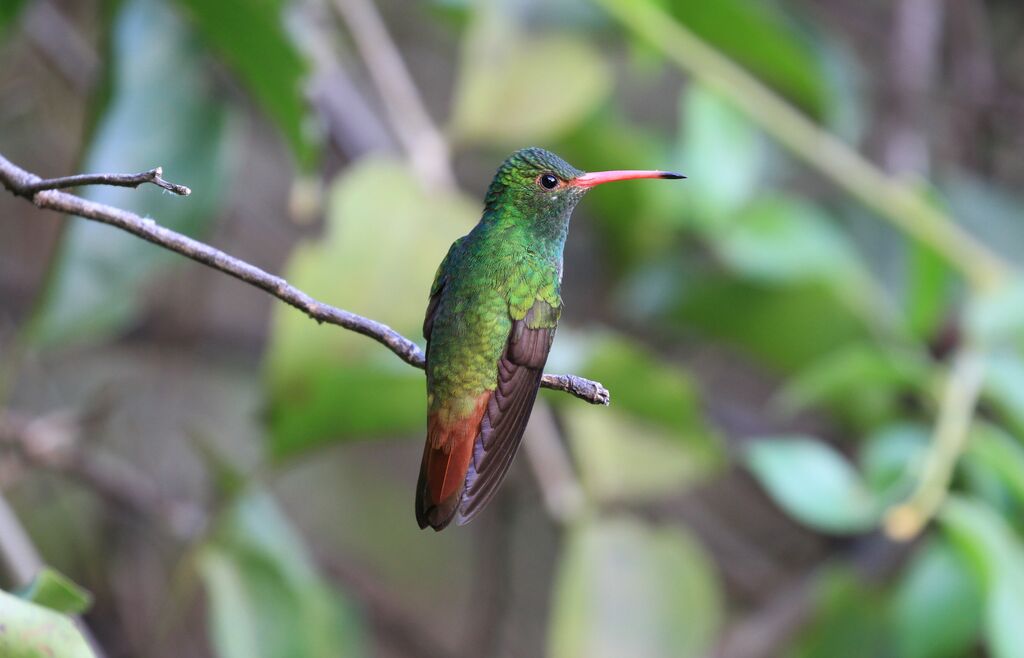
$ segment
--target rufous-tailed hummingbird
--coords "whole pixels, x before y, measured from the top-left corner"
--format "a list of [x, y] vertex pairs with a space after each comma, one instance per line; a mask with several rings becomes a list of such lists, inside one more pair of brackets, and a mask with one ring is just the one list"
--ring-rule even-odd
[[416, 515], [419, 526], [442, 530], [454, 519], [459, 526], [471, 520], [493, 497], [513, 460], [532, 410], [562, 307], [560, 292], [564, 246], [573, 209], [590, 188], [606, 182], [643, 178], [680, 179], [680, 174], [661, 171], [613, 171], [584, 173], [542, 148], [527, 148], [510, 155], [500, 166], [486, 194], [482, 218], [470, 232], [453, 243], [437, 271], [431, 290], [423, 330], [427, 342], [426, 365], [428, 401], [427, 434], [416, 493]]

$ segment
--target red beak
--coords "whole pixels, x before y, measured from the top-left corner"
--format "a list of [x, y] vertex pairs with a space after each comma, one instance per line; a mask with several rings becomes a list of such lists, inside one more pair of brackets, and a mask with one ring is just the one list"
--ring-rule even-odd
[[605, 183], [625, 180], [640, 179], [682, 179], [687, 177], [678, 173], [655, 170], [613, 170], [615, 171], [593, 172], [584, 174], [573, 179], [570, 184], [580, 187], [588, 188]]

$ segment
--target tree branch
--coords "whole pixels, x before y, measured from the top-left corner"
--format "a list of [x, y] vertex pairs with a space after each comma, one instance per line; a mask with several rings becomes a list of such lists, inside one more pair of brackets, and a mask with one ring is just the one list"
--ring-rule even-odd
[[50, 179], [42, 179], [23, 186], [18, 194], [29, 197], [39, 191], [69, 188], [87, 185], [104, 185], [137, 188], [140, 184], [151, 183], [180, 196], [187, 196], [191, 194], [191, 189], [185, 186], [171, 183], [162, 178], [162, 168], [158, 167], [147, 171], [134, 174], [83, 174]]
[[[118, 228], [154, 244], [187, 257], [265, 291], [284, 302], [302, 311], [317, 322], [333, 324], [369, 337], [381, 343], [410, 365], [421, 369], [425, 368], [425, 354], [414, 342], [382, 323], [321, 302], [289, 284], [283, 279], [204, 243], [158, 225], [155, 221], [122, 209], [84, 199], [53, 188], [85, 184], [108, 184], [134, 187], [143, 183], [153, 183], [174, 191], [178, 188], [187, 192], [187, 188], [162, 181], [160, 168], [133, 175], [100, 174], [45, 180], [18, 167], [0, 155], [0, 183], [14, 194], [30, 200], [37, 206], [98, 221]], [[592, 404], [609, 405], [610, 394], [601, 384], [573, 375], [544, 374], [541, 384], [544, 388], [566, 392]]]

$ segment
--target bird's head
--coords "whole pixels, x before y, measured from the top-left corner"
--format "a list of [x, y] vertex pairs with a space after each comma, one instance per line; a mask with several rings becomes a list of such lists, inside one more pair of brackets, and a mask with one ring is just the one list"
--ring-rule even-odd
[[517, 151], [508, 157], [499, 168], [488, 190], [485, 200], [486, 212], [511, 214], [518, 221], [539, 223], [535, 228], [542, 229], [552, 224], [563, 230], [573, 209], [586, 192], [597, 185], [609, 182], [643, 178], [678, 179], [685, 177], [677, 173], [653, 170], [624, 170], [587, 173], [575, 168], [556, 155], [542, 148], [531, 147]]

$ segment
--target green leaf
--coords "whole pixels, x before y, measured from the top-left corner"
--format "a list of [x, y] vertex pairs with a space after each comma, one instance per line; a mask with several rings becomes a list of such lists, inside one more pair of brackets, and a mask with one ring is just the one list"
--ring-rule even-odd
[[[290, 282], [320, 300], [380, 321], [410, 337], [419, 337], [431, 282], [451, 243], [469, 229], [479, 216], [479, 205], [459, 194], [425, 190], [405, 164], [373, 158], [350, 167], [334, 184], [328, 201], [327, 232], [322, 240], [300, 246], [294, 252], [284, 274]], [[270, 403], [271, 449], [279, 458], [327, 441], [419, 431], [424, 421], [425, 389], [423, 372], [405, 364], [386, 348], [359, 334], [329, 325], [319, 325], [288, 306], [278, 305], [273, 308], [272, 334], [267, 359], [267, 380]]]
[[761, 134], [747, 118], [721, 97], [699, 85], [689, 85], [681, 97], [681, 136], [678, 159], [683, 170], [689, 167], [699, 168], [700, 183], [687, 190], [687, 198], [692, 204], [697, 221], [706, 229], [712, 229], [714, 224], [739, 210], [753, 196], [761, 177], [766, 159], [766, 149]]
[[293, 656], [320, 658], [364, 655], [361, 632], [351, 609], [317, 574], [302, 542], [270, 497], [255, 491], [237, 502], [224, 519], [211, 542], [200, 551], [199, 569], [210, 598], [209, 614], [212, 642], [220, 658], [287, 658]]
[[[226, 181], [225, 114], [194, 36], [168, 8], [150, 0], [127, 1], [115, 20], [112, 52], [114, 96], [97, 128], [82, 169], [91, 172], [140, 172], [162, 164], [167, 179], [193, 188], [191, 197], [178, 197], [146, 185], [137, 189], [96, 186], [81, 189], [82, 196], [151, 217], [164, 226], [188, 234], [199, 234], [210, 222], [219, 207]], [[31, 330], [35, 343], [49, 345], [98, 341], [122, 329], [140, 310], [142, 292], [160, 266], [183, 259], [106, 224], [69, 218], [43, 304], [38, 311]]]
[[594, 110], [611, 90], [612, 76], [602, 54], [581, 37], [566, 33], [526, 37], [495, 5], [487, 4], [479, 13], [466, 37], [455, 94], [451, 130], [457, 138], [506, 146], [549, 140], [568, 130]]
[[896, 587], [891, 604], [896, 643], [901, 658], [955, 658], [968, 654], [980, 631], [981, 623], [981, 609], [984, 601], [982, 589], [969, 564], [944, 540], [938, 537], [931, 537], [926, 544], [916, 551]]
[[797, 520], [820, 531], [838, 534], [856, 533], [866, 531], [876, 524], [880, 511], [880, 503], [872, 494], [853, 467], [830, 446], [820, 441], [804, 437], [778, 437], [752, 440], [744, 456], [744, 462], [775, 502]]
[[285, 0], [176, 0], [187, 12], [208, 44], [222, 56], [281, 131], [301, 166], [312, 165], [315, 149], [306, 130], [307, 108], [301, 85], [308, 68], [307, 63], [284, 30]]
[[37, 574], [29, 585], [15, 593], [24, 599], [62, 613], [73, 614], [79, 614], [85, 612], [90, 606], [92, 602], [91, 594], [60, 573], [50, 568], [44, 568]]
[[1024, 547], [1005, 520], [984, 504], [966, 498], [952, 497], [945, 503], [939, 518], [956, 545], [968, 556], [985, 581], [985, 601], [984, 610], [985, 632], [989, 651], [994, 658], [1019, 658], [1024, 655], [1024, 645], [1020, 641], [1020, 630], [1024, 614]]
[[787, 21], [773, 4], [750, 0], [716, 0], [712, 2], [671, 2], [669, 6], [671, 12], [699, 36], [757, 76], [796, 102], [805, 110], [816, 116], [824, 115], [827, 97], [823, 72], [818, 64], [820, 60], [813, 48]]
[[709, 558], [689, 534], [678, 528], [652, 528], [630, 519], [588, 521], [572, 530], [555, 581], [547, 654], [553, 658], [596, 658], [629, 656], [686, 658], [705, 655], [715, 638], [723, 616], [722, 594]]
[[915, 337], [926, 342], [933, 338], [939, 330], [948, 310], [950, 289], [953, 278], [951, 270], [942, 257], [928, 247], [917, 241], [908, 241], [907, 281], [905, 294], [909, 327]]
[[8, 593], [0, 591], [0, 656], [7, 658], [94, 658], [94, 654], [86, 640], [70, 618], [47, 607], [30, 602]]
[[924, 355], [910, 351], [883, 347], [867, 342], [856, 342], [826, 355], [788, 381], [779, 398], [782, 408], [791, 414], [815, 406], [825, 406], [853, 425], [862, 427], [875, 425], [895, 415], [901, 410], [904, 395], [926, 389], [931, 371], [930, 363]]

